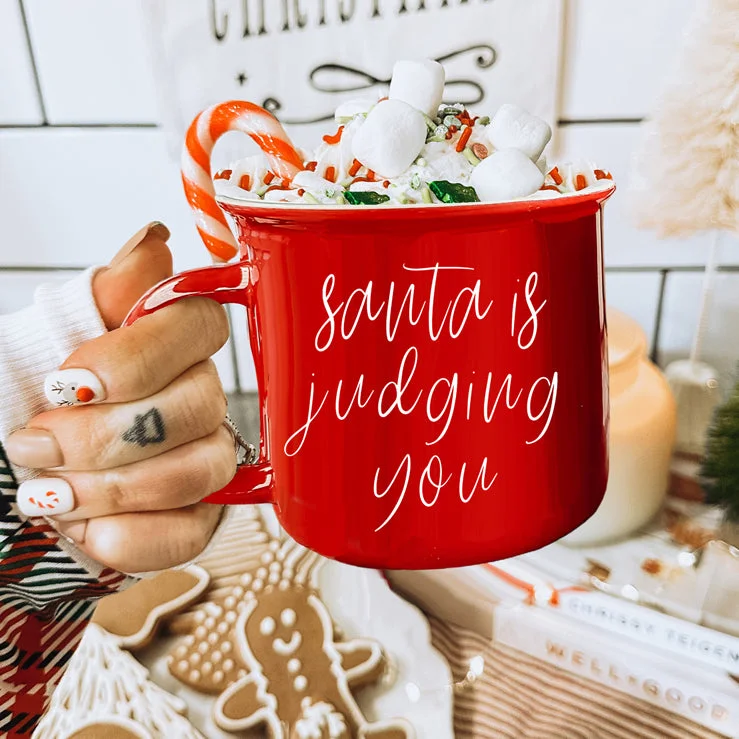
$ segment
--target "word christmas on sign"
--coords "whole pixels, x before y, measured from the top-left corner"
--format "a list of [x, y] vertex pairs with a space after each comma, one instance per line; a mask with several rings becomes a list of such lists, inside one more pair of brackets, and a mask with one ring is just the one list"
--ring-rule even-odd
[[[413, 486], [422, 504], [430, 509], [437, 503], [444, 487], [455, 488], [461, 504], [468, 504], [479, 490], [488, 491], [498, 478], [487, 456], [473, 464], [463, 463], [460, 469], [449, 471], [437, 446], [448, 436], [454, 420], [492, 422], [505, 409], [522, 414], [528, 432], [522, 442], [527, 445], [538, 444], [549, 431], [556, 407], [559, 378], [558, 372], [527, 380], [503, 369], [484, 372], [455, 371], [431, 380], [421, 378], [424, 356], [441, 339], [457, 339], [478, 324], [495, 319], [497, 303], [485, 296], [481, 279], [450, 294], [447, 281], [475, 271], [473, 267], [436, 265], [402, 268], [414, 277], [403, 291], [393, 280], [381, 294], [372, 281], [352, 292], [345, 300], [336, 294], [336, 276], [329, 273], [322, 285], [321, 302], [326, 317], [314, 335], [314, 349], [319, 355], [330, 353], [332, 347], [351, 340], [361, 325], [372, 324], [383, 342], [396, 343], [401, 325], [413, 327], [418, 340], [407, 347], [388, 381], [374, 385], [363, 375], [341, 379], [333, 387], [323, 387], [314, 375], [311, 381], [304, 422], [285, 442], [283, 451], [289, 458], [300, 453], [317, 422], [342, 422], [359, 412], [391, 421], [400, 416], [419, 418], [418, 429], [430, 429], [425, 445], [431, 453], [418, 461], [411, 453], [400, 450], [400, 461], [377, 467], [372, 485], [375, 498], [393, 500], [392, 510], [376, 531], [391, 523]], [[535, 344], [539, 334], [540, 316], [548, 302], [538, 294], [538, 274], [532, 271], [500, 315], [509, 327], [514, 351], [527, 352]], [[441, 293], [455, 297], [440, 300]]]
[[225, 41], [232, 33], [244, 38], [256, 35], [262, 35], [272, 31], [285, 32], [311, 27], [316, 27], [350, 22], [356, 19], [371, 19], [452, 8], [458, 6], [492, 2], [492, 0], [242, 0], [237, 4], [220, 0], [210, 0], [210, 10], [209, 14], [212, 34], [217, 41]]

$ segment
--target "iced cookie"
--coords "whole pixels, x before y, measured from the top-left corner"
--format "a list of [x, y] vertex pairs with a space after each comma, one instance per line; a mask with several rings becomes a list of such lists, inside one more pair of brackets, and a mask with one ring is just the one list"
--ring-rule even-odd
[[187, 707], [184, 701], [168, 693], [149, 680], [149, 672], [127, 652], [120, 649], [116, 638], [94, 624], [90, 624], [62, 679], [52, 695], [49, 708], [34, 733], [34, 739], [85, 739], [89, 738], [100, 739], [157, 739], [161, 737], [181, 739], [204, 739], [185, 717]]
[[219, 695], [227, 686], [246, 673], [236, 651], [233, 632], [238, 616], [246, 607], [250, 592], [254, 589], [260, 590], [269, 584], [275, 584], [280, 581], [283, 568], [293, 576], [297, 583], [315, 585], [314, 579], [319, 556], [290, 541], [282, 543], [272, 539], [266, 548], [262, 550], [256, 568], [242, 573], [237, 585], [228, 590], [228, 595], [202, 603], [191, 616], [191, 630], [178, 644], [169, 656], [169, 672], [182, 682], [200, 692]]
[[290, 567], [276, 558], [269, 568], [269, 579], [258, 578], [248, 583], [234, 630], [235, 656], [245, 667], [236, 681], [219, 696], [214, 709], [214, 720], [224, 730], [236, 732], [263, 725], [273, 739], [351, 739], [369, 737], [389, 739], [414, 737], [413, 729], [405, 722], [399, 720], [370, 725], [363, 716], [352, 694], [352, 688], [378, 675], [383, 659], [382, 650], [376, 642], [364, 639], [335, 642], [332, 620], [326, 608], [308, 583], [297, 582]]
[[152, 735], [137, 724], [129, 720], [112, 718], [105, 720], [95, 720], [88, 722], [73, 730], [65, 739], [152, 739]]
[[92, 621], [113, 636], [117, 638], [119, 645], [128, 649], [142, 648], [151, 642], [161, 621], [171, 615], [179, 612], [198, 600], [207, 588], [210, 580], [208, 573], [202, 567], [194, 565], [182, 570], [167, 570], [151, 579], [143, 580], [126, 590], [102, 599], [98, 605]]
[[[239, 580], [245, 573], [254, 571], [260, 567], [261, 556], [268, 547], [271, 539], [257, 506], [235, 506], [229, 513], [229, 517], [219, 534], [216, 541], [208, 550], [205, 556], [198, 558], [198, 565], [206, 570], [210, 576], [210, 585], [207, 592], [208, 600], [219, 603], [225, 599], [233, 588], [239, 586]], [[192, 605], [167, 620], [167, 627], [172, 633], [183, 634], [192, 632], [197, 625], [193, 621], [199, 607]]]

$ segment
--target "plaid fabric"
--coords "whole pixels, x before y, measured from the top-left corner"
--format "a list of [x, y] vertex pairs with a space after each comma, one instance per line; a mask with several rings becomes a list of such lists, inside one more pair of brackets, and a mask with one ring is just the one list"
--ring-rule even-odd
[[96, 600], [119, 589], [129, 578], [111, 569], [99, 568], [94, 571], [81, 565], [59, 543], [58, 534], [41, 519], [26, 520], [19, 515], [15, 502], [16, 483], [3, 449], [0, 444], [0, 737], [29, 737], [45, 709], [50, 696], [77, 644], [92, 613]]

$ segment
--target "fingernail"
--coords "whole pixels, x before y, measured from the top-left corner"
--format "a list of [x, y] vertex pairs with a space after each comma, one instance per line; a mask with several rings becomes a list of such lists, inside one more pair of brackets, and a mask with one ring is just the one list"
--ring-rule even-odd
[[64, 462], [62, 452], [53, 434], [43, 429], [29, 429], [16, 430], [5, 442], [5, 450], [10, 461], [19, 466], [30, 468], [53, 468], [61, 466]]
[[44, 391], [48, 400], [56, 406], [67, 406], [84, 405], [103, 401], [106, 397], [106, 392], [101, 382], [94, 373], [85, 369], [74, 368], [55, 371], [45, 378], [44, 385]]
[[166, 242], [170, 238], [171, 234], [167, 226], [160, 221], [155, 221], [146, 225], [130, 238], [128, 241], [114, 257], [109, 266], [114, 267], [124, 260], [127, 256], [149, 236], [153, 236]]
[[21, 484], [17, 491], [17, 503], [21, 512], [28, 517], [47, 516], [56, 516], [68, 513], [74, 509], [75, 504], [73, 491], [69, 483], [62, 479], [56, 478], [37, 478]]
[[50, 520], [49, 522], [56, 531], [73, 543], [77, 544], [81, 544], [85, 541], [88, 522], [87, 520], [69, 522], [65, 522]]

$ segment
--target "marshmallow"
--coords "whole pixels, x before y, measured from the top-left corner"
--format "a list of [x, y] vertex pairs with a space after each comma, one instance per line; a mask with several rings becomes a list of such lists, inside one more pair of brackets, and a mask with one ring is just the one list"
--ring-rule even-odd
[[487, 135], [496, 149], [503, 149], [514, 148], [523, 152], [535, 163], [552, 137], [551, 127], [543, 120], [514, 105], [504, 104], [497, 112], [487, 129]]
[[354, 116], [368, 113], [377, 102], [377, 99], [366, 98], [360, 99], [350, 100], [340, 104], [335, 111], [334, 117], [337, 122], [343, 122], [354, 117]]
[[315, 194], [319, 194], [325, 197], [335, 197], [342, 189], [340, 186], [324, 178], [312, 171], [304, 170], [297, 173], [292, 180], [292, 186], [296, 189], [304, 189]]
[[352, 140], [352, 151], [354, 156], [360, 163], [384, 178], [393, 178], [405, 172], [419, 155], [425, 144], [427, 129], [425, 119], [422, 113], [401, 100], [386, 100], [379, 103], [372, 109]]
[[471, 183], [481, 201], [486, 202], [497, 202], [510, 200], [530, 195], [539, 190], [544, 183], [545, 177], [538, 167], [528, 156], [518, 149], [511, 148], [496, 151], [476, 166], [471, 175]]
[[445, 72], [443, 66], [437, 62], [429, 60], [404, 60], [395, 63], [389, 91], [389, 99], [401, 100], [421, 111], [431, 118], [435, 118], [442, 100], [445, 82]]

